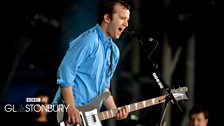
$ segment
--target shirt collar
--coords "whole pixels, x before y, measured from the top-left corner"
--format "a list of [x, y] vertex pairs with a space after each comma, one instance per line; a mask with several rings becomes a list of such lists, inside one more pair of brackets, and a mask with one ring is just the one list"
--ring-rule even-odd
[[105, 45], [108, 47], [111, 47], [112, 45], [112, 41], [113, 43], [111, 36], [108, 40], [107, 38], [103, 31], [102, 30], [99, 24], [97, 24], [96, 27], [98, 33], [99, 33], [100, 38], [104, 43], [105, 41]]

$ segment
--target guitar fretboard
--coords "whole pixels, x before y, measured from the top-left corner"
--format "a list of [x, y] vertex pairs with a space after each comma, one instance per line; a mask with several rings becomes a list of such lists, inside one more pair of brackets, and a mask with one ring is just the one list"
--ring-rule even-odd
[[[166, 96], [164, 95], [162, 96], [161, 96], [154, 98], [146, 100], [139, 102], [134, 103], [127, 105], [128, 107], [129, 112], [131, 112], [145, 108], [151, 106], [165, 102], [165, 98]], [[100, 121], [115, 117], [117, 112], [119, 108], [117, 109], [112, 109], [108, 110], [98, 113], [99, 120], [102, 120]]]

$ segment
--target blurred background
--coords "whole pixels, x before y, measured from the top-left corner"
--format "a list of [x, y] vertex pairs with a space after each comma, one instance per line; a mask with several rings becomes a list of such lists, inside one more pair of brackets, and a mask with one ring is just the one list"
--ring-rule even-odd
[[[223, 119], [219, 116], [222, 111], [221, 105], [222, 95], [222, 69], [223, 65], [221, 62], [223, 49], [220, 48], [223, 41], [222, 37], [221, 4], [214, 0], [126, 0], [131, 6], [131, 17], [129, 26], [121, 37], [116, 43], [120, 49], [121, 57], [115, 74], [112, 81], [112, 85], [114, 93], [118, 106], [126, 105], [160, 96], [164, 93], [156, 82], [152, 75], [153, 71], [153, 63], [158, 64], [158, 70], [161, 75], [161, 79], [173, 89], [177, 89], [181, 87], [188, 87], [186, 94], [188, 99], [179, 100], [177, 104], [168, 103], [168, 110], [163, 103], [151, 106], [131, 113], [127, 120], [117, 121], [111, 119], [101, 122], [106, 126], [159, 126], [161, 122], [165, 126], [188, 126], [188, 110], [195, 104], [203, 104], [209, 107], [210, 115], [210, 126], [220, 125]], [[56, 80], [56, 75], [57, 69], [66, 50], [70, 41], [86, 30], [90, 28], [96, 24], [97, 13], [96, 6], [100, 0], [22, 0], [18, 1], [5, 1], [2, 5], [6, 8], [2, 11], [1, 20], [1, 72], [0, 88], [1, 114], [6, 118], [17, 118], [22, 117], [19, 122], [22, 124], [29, 119], [29, 114], [25, 113], [6, 113], [3, 107], [7, 104], [15, 104], [15, 109], [26, 102], [26, 98], [33, 97], [39, 89], [43, 89], [48, 90], [53, 97], [57, 89]], [[143, 49], [138, 42], [144, 42]], [[155, 41], [150, 41], [151, 37]], [[158, 44], [156, 47], [156, 40]]]

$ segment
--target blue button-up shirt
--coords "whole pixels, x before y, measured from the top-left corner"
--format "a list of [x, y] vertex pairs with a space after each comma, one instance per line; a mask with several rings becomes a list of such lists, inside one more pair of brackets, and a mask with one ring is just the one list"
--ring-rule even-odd
[[[119, 58], [119, 50], [115, 43], [112, 41], [112, 37], [108, 39], [102, 31], [99, 25], [97, 25], [83, 33], [78, 37], [71, 42], [69, 47], [58, 69], [57, 76], [57, 83], [59, 86], [58, 90], [53, 101], [53, 104], [57, 103], [61, 98], [61, 92], [60, 87], [73, 86], [73, 93], [75, 100], [75, 106], [82, 106], [88, 103], [97, 97], [100, 93], [104, 92], [105, 88], [110, 88], [110, 81], [113, 74], [117, 65]], [[111, 47], [113, 52], [112, 74], [110, 77], [110, 63]]]

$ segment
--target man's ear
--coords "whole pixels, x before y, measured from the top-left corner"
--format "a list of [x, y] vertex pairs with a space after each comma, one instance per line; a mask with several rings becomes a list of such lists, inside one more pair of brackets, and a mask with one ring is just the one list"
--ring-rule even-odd
[[105, 14], [104, 16], [104, 20], [106, 23], [110, 23], [111, 19], [109, 14]]

